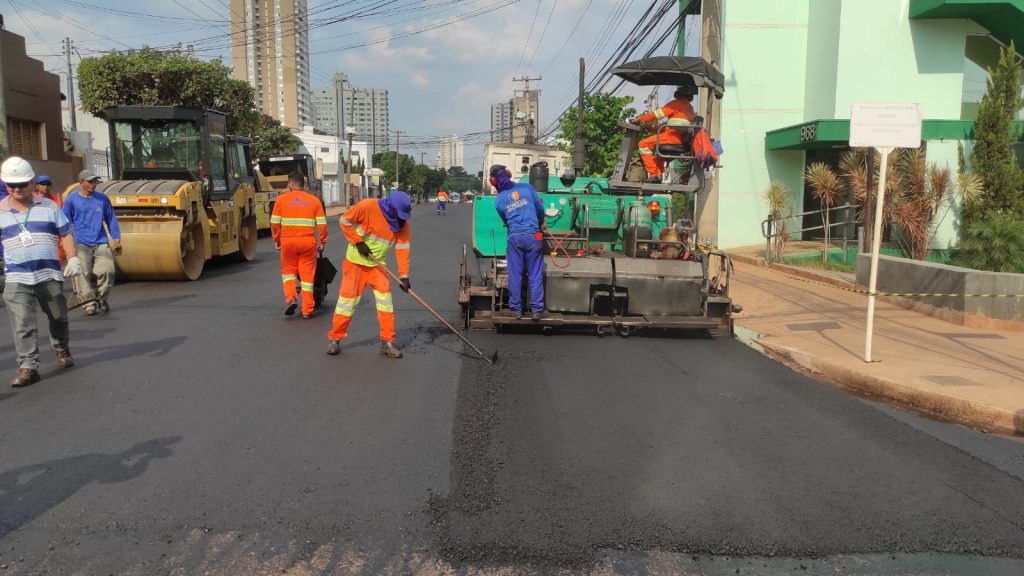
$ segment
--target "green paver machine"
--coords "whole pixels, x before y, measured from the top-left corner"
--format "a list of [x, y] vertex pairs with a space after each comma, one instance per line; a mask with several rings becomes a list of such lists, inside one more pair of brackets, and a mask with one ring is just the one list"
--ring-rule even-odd
[[[599, 335], [611, 330], [624, 337], [643, 329], [732, 329], [732, 313], [739, 310], [728, 297], [731, 265], [727, 254], [698, 246], [694, 218], [672, 214], [672, 193], [699, 194], [713, 175], [697, 167], [692, 150], [693, 135], [705, 122], [699, 115], [692, 126], [684, 127], [683, 146], [656, 146], [656, 154], [684, 166], [666, 183], [643, 183], [645, 174], [633, 175], [629, 168], [641, 134], [641, 127], [621, 121], [625, 134], [614, 173], [609, 178], [577, 177], [570, 173], [560, 177], [549, 177], [545, 163], [532, 165], [529, 178], [545, 204], [545, 302], [547, 313], [540, 321], [516, 317], [507, 308], [509, 278], [505, 259], [507, 232], [495, 208], [496, 195], [479, 195], [473, 203], [472, 248], [476, 266], [470, 264], [470, 250], [464, 247], [460, 273], [459, 301], [464, 327], [501, 329], [512, 326], [571, 327], [595, 329]], [[707, 116], [712, 112], [711, 99], [723, 97], [723, 75], [703, 59], [670, 56], [648, 58], [625, 64], [611, 71], [626, 80], [639, 85], [670, 85], [704, 88]], [[584, 155], [577, 153], [574, 163], [577, 175], [582, 168]], [[579, 122], [583, 115], [581, 89]]]

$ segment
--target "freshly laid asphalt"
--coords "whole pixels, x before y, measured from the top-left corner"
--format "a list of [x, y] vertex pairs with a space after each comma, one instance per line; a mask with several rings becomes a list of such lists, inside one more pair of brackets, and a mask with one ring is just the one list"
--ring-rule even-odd
[[[73, 368], [59, 373], [43, 341], [43, 381], [27, 389], [0, 389], [0, 574], [280, 574], [591, 573], [768, 574], [788, 572], [842, 574], [1024, 574], [1024, 443], [926, 420], [855, 398], [806, 378], [723, 336], [600, 338], [590, 335], [468, 333], [482, 350], [499, 354], [495, 367], [483, 362], [405, 294], [394, 294], [402, 360], [380, 357], [372, 295], [365, 296], [339, 358], [324, 355], [334, 295], [315, 319], [284, 318], [276, 251], [265, 238], [253, 264], [213, 262], [198, 282], [120, 284], [113, 291], [110, 315], [88, 318], [72, 311]], [[461, 246], [469, 240], [469, 206], [452, 206], [445, 217], [422, 205], [413, 214], [412, 288], [454, 322]], [[0, 330], [0, 362], [12, 376], [16, 360], [8, 329]], [[333, 222], [328, 252], [340, 261], [343, 241]]]

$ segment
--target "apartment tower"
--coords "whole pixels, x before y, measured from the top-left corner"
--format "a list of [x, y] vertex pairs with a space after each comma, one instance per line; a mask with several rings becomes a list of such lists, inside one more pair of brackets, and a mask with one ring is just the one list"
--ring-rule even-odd
[[256, 108], [280, 121], [284, 126], [295, 129], [312, 124], [314, 119], [311, 113], [307, 8], [307, 0], [230, 0], [233, 74], [235, 78], [248, 81], [254, 88]]

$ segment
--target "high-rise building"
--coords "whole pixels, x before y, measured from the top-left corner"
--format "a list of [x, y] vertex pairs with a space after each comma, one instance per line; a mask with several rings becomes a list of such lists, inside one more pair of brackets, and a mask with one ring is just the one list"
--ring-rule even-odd
[[540, 114], [539, 109], [539, 102], [540, 90], [517, 90], [511, 102], [511, 142], [515, 144], [537, 144]]
[[512, 112], [512, 104], [510, 100], [506, 102], [501, 102], [491, 105], [491, 141], [496, 142], [511, 142]]
[[354, 130], [354, 140], [369, 142], [372, 155], [387, 148], [389, 129], [389, 114], [388, 91], [384, 89], [354, 87], [349, 83], [346, 73], [337, 73], [332, 76], [333, 86], [315, 88], [310, 92], [313, 108], [314, 127], [327, 134], [346, 136], [345, 129], [351, 126]]
[[463, 141], [457, 134], [453, 134], [451, 137], [443, 138], [439, 146], [438, 163], [437, 168], [449, 169], [455, 166], [464, 167], [464, 145]]
[[312, 124], [313, 119], [309, 100], [310, 90], [307, 7], [307, 0], [230, 0], [233, 74], [235, 78], [248, 81], [254, 88], [256, 108], [280, 121], [285, 126], [296, 129]]

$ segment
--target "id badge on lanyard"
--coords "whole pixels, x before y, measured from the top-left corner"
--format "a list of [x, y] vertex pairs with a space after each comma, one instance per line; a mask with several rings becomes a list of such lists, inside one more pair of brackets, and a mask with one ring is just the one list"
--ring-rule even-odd
[[24, 221], [20, 224], [21, 230], [19, 235], [19, 239], [23, 247], [26, 247], [34, 245], [34, 240], [31, 233], [26, 227], [28, 222], [32, 207], [31, 204], [26, 212]]

